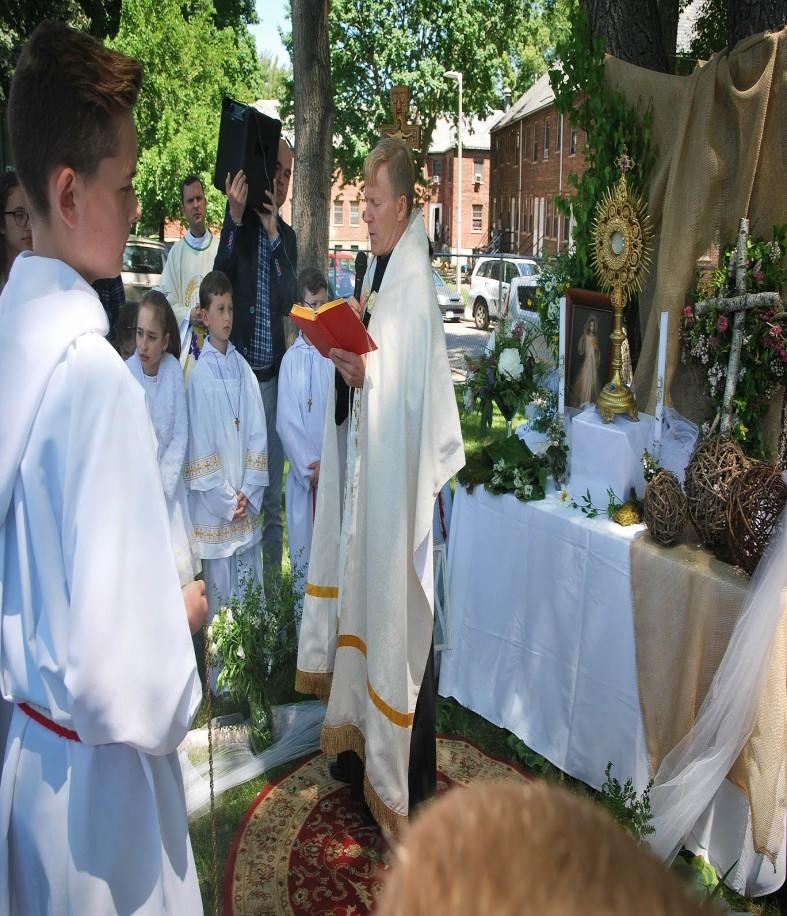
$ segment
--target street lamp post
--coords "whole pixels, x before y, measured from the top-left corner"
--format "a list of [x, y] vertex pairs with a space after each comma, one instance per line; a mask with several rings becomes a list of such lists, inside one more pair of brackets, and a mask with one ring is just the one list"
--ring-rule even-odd
[[458, 85], [458, 111], [457, 134], [458, 160], [458, 181], [456, 235], [456, 279], [457, 293], [461, 296], [461, 274], [460, 253], [462, 242], [462, 128], [463, 106], [463, 76], [462, 72], [454, 70], [445, 71], [444, 76], [455, 80]]

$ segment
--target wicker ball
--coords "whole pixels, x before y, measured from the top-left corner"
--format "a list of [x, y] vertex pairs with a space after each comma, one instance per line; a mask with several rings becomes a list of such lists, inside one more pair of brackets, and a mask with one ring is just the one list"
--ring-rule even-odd
[[643, 502], [643, 519], [654, 539], [660, 544], [668, 546], [677, 542], [685, 529], [688, 515], [688, 506], [686, 497], [676, 476], [666, 469], [660, 469], [647, 484]]
[[726, 436], [717, 435], [704, 440], [697, 446], [686, 471], [684, 484], [690, 518], [696, 529], [700, 539], [709, 548], [727, 550], [727, 505], [730, 488], [735, 477], [748, 467], [748, 462], [738, 443]]
[[736, 477], [730, 489], [727, 516], [729, 550], [735, 562], [751, 575], [754, 571], [767, 545], [776, 524], [787, 502], [787, 486], [782, 479], [779, 469], [770, 465], [758, 462]]

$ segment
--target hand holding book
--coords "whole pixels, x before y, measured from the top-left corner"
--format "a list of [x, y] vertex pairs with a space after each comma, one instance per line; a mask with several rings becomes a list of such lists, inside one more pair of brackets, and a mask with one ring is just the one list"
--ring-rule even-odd
[[328, 357], [330, 349], [344, 350], [360, 356], [377, 349], [377, 347], [360, 318], [345, 299], [338, 299], [322, 305], [315, 311], [308, 307], [293, 304], [290, 315], [299, 328], [323, 356]]

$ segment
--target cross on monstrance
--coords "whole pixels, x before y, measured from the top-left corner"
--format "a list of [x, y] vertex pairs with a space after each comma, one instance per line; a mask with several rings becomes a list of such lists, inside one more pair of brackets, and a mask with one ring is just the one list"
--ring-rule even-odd
[[380, 129], [380, 134], [382, 138], [391, 137], [400, 139], [412, 149], [416, 150], [420, 149], [421, 141], [421, 127], [416, 123], [408, 123], [410, 103], [410, 90], [408, 86], [402, 85], [393, 86], [390, 93], [393, 124], [383, 124]]
[[[747, 242], [749, 231], [749, 220], [741, 217], [735, 256], [730, 260], [730, 274], [735, 271], [735, 286], [737, 294], [735, 297], [710, 299], [697, 303], [694, 311], [698, 316], [713, 306], [722, 314], [734, 314], [732, 339], [721, 413], [720, 431], [728, 434], [731, 423], [733, 402], [738, 378], [744, 335], [745, 312], [751, 309], [781, 306], [781, 298], [777, 292], [746, 293]], [[718, 414], [713, 423], [712, 430], [719, 420]]]

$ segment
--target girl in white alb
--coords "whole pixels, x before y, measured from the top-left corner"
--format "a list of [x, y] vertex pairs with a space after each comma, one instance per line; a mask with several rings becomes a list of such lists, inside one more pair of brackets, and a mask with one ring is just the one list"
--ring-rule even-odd
[[147, 404], [158, 443], [158, 464], [169, 514], [172, 543], [181, 585], [191, 582], [200, 570], [199, 558], [195, 550], [193, 533], [183, 472], [188, 442], [188, 418], [182, 370], [179, 361], [180, 338], [174, 314], [165, 296], [158, 291], [150, 291], [143, 296], [139, 307], [136, 332], [137, 348], [126, 364], [145, 391]]

